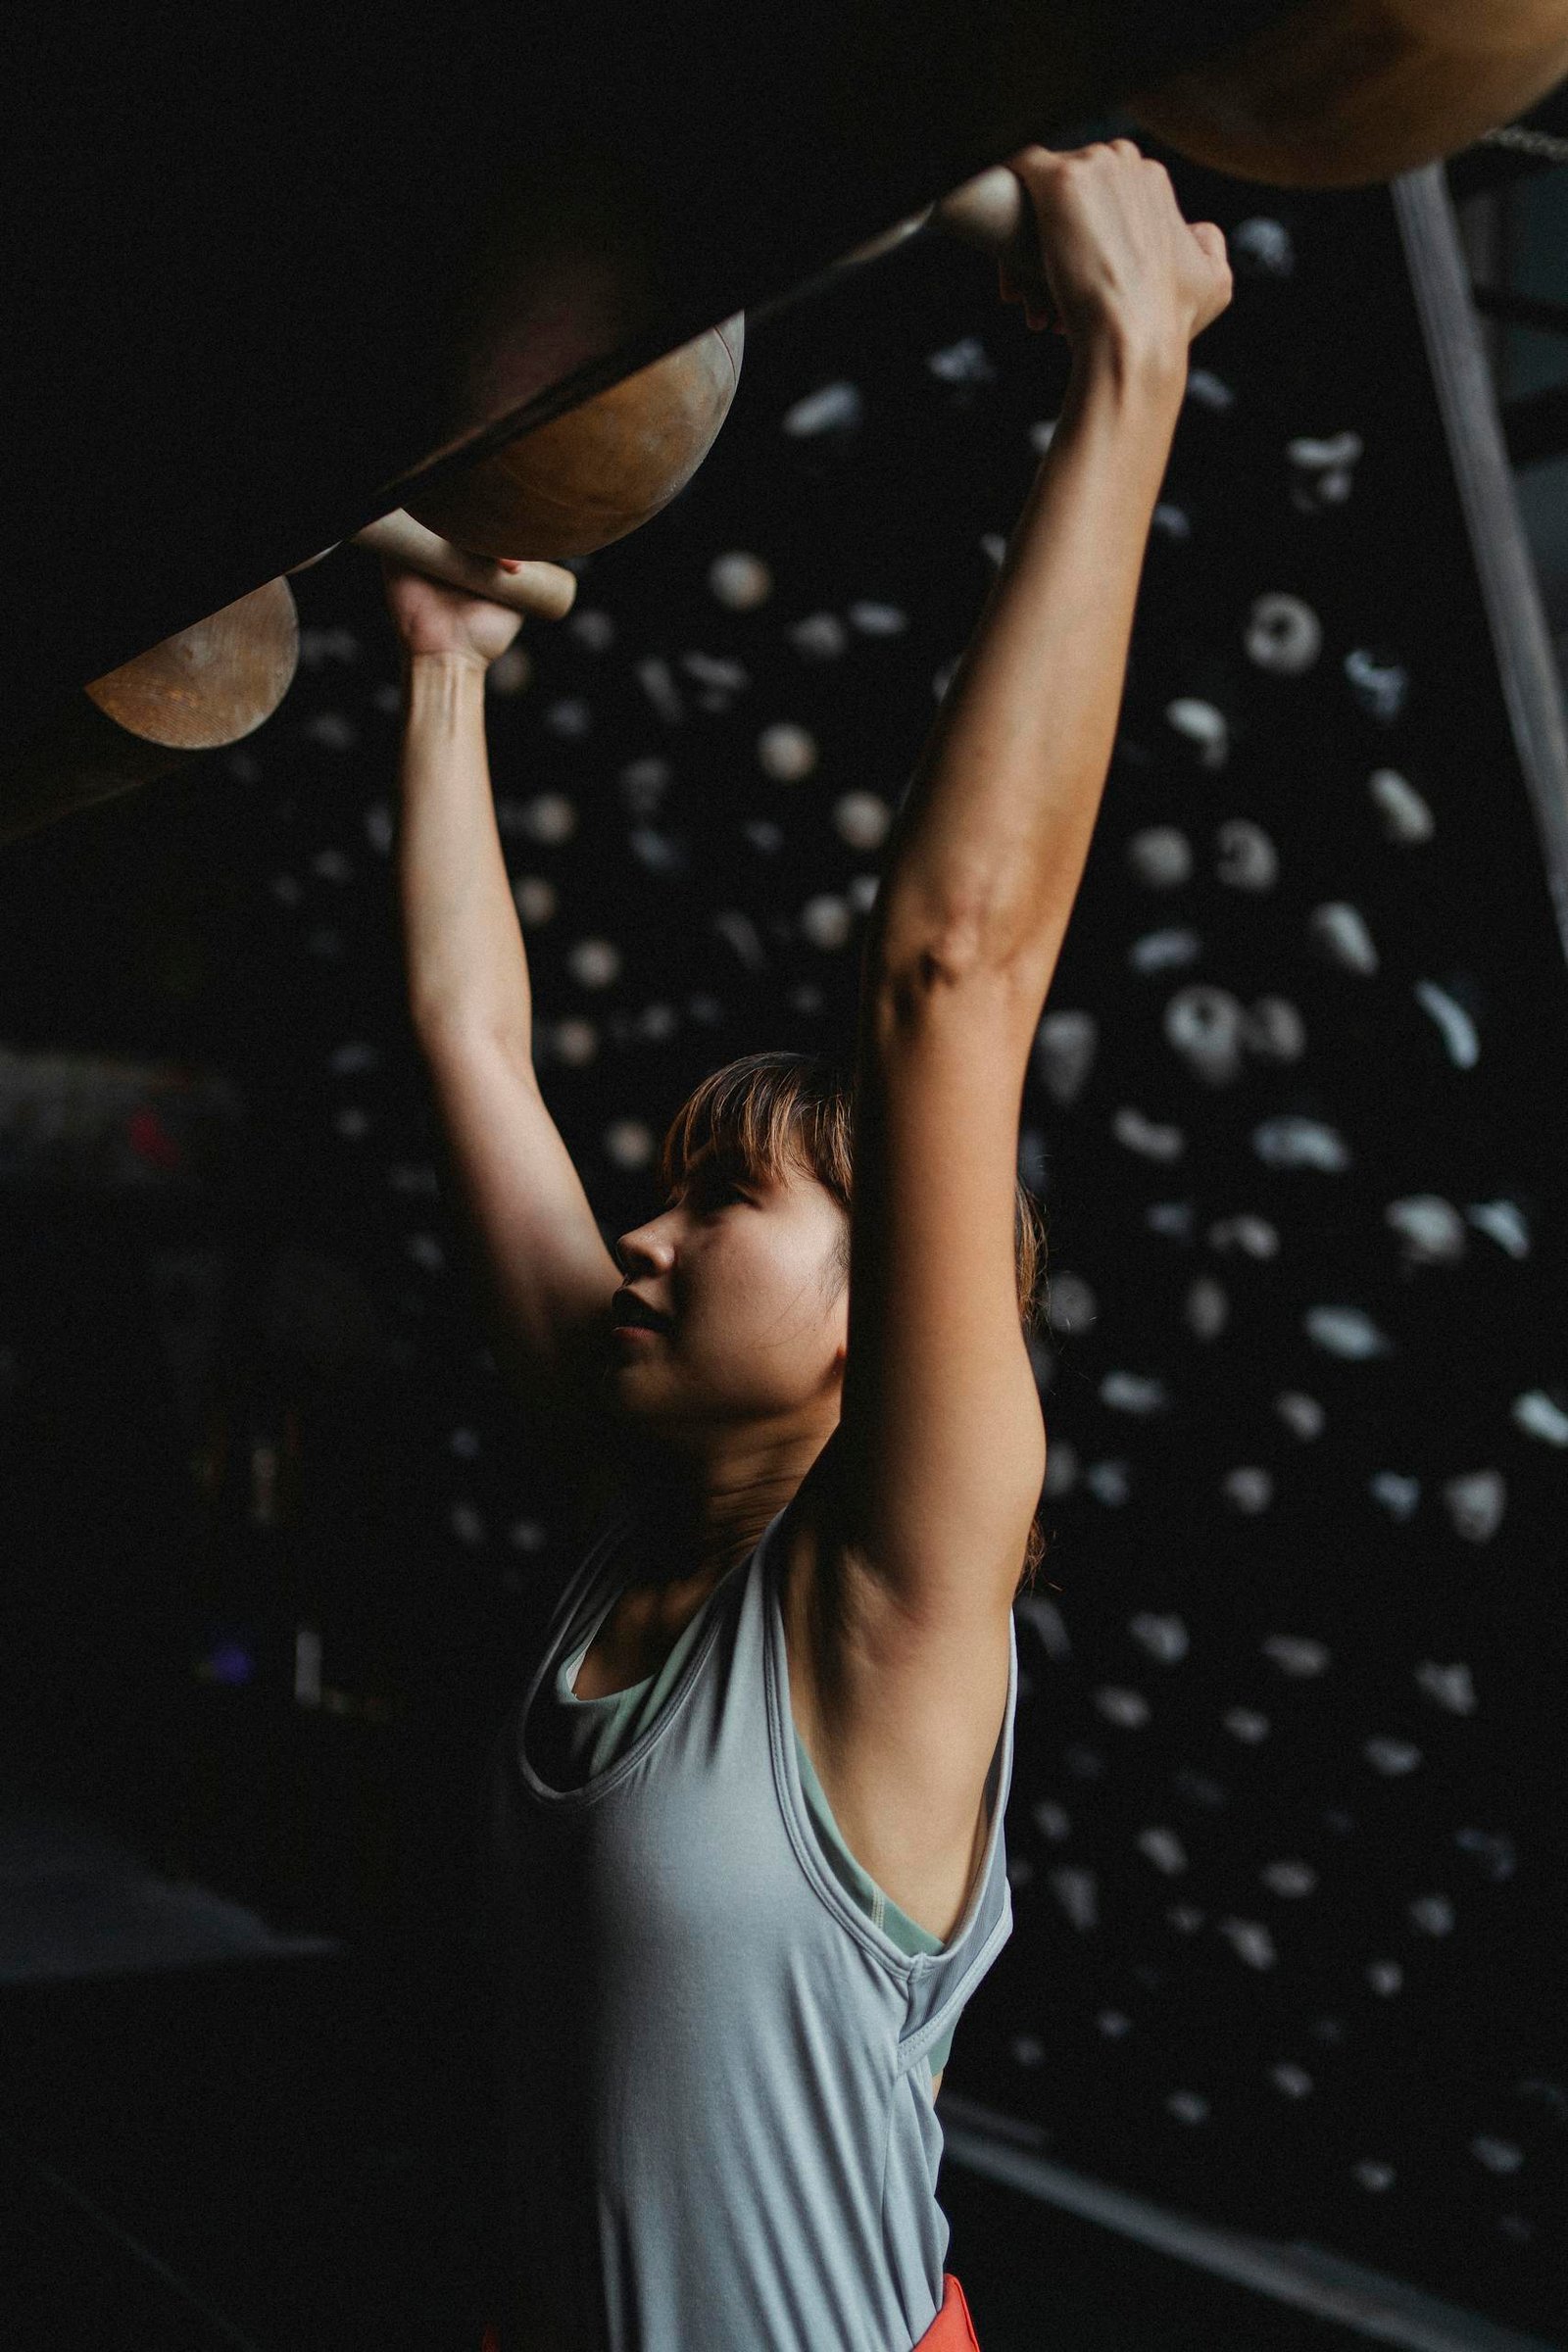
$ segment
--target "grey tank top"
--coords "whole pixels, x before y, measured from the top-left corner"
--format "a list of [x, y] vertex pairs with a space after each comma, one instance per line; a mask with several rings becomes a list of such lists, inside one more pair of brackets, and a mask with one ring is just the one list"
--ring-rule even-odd
[[618, 1588], [615, 1557], [636, 1506], [615, 1506], [558, 1602], [529, 1687], [499, 1739], [491, 1787], [487, 1936], [508, 2137], [508, 2352], [908, 2352], [939, 2310], [949, 2227], [934, 2194], [943, 2144], [926, 2064], [1012, 1931], [1004, 1826], [1011, 1770], [1017, 1665], [1010, 1625], [1007, 1705], [987, 1784], [990, 1833], [961, 1921], [940, 1949], [907, 1953], [853, 1899], [813, 1832], [793, 1723], [774, 1540], [783, 1510], [706, 1599], [676, 1675], [612, 1760], [569, 1786], [568, 1746], [549, 1684], [590, 1639]]
[[[619, 1580], [612, 1580], [603, 1605], [574, 1633], [573, 1646], [541, 1690], [529, 1730], [534, 1758], [544, 1780], [558, 1787], [576, 1787], [610, 1766], [655, 1718], [681, 1676], [686, 1657], [706, 1630], [702, 1613], [696, 1610], [654, 1674], [621, 1690], [585, 1698], [572, 1689], [584, 1657], [613, 1602]], [[829, 1866], [856, 1902], [906, 1953], [941, 1951], [944, 1939], [930, 1934], [894, 1902], [860, 1866], [842, 1835], [798, 1727], [794, 1734], [797, 1765], [812, 1830]], [[956, 2019], [925, 2055], [932, 2080], [946, 2068]], [[540, 1747], [539, 1734], [547, 1725], [554, 1733]]]

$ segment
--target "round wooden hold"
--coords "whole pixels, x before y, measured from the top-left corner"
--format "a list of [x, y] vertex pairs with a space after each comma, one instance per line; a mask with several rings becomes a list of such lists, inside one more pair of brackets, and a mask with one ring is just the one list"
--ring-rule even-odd
[[717, 435], [735, 396], [744, 350], [744, 317], [739, 314], [577, 407], [405, 501], [407, 511], [429, 529], [476, 555], [560, 561], [592, 553], [636, 529], [670, 502], [693, 475]]
[[179, 752], [197, 752], [233, 744], [259, 727], [278, 707], [295, 673], [299, 644], [297, 610], [285, 579], [274, 579], [86, 686], [86, 695], [111, 720], [142, 741]]
[[1453, 153], [1528, 109], [1568, 73], [1568, 0], [1317, 0], [1266, 26], [1218, 58], [1128, 99], [1128, 110], [1140, 125], [1195, 161], [1242, 178], [1292, 186], [1370, 185]]
[[280, 577], [80, 689], [24, 740], [0, 750], [0, 844], [9, 843], [74, 811], [157, 779], [202, 753], [237, 742], [260, 726], [279, 706], [296, 672], [299, 645], [297, 611], [286, 581]]

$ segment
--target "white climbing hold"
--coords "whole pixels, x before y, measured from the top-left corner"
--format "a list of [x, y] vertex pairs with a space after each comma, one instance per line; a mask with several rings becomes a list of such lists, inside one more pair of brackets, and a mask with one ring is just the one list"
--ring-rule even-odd
[[1516, 1425], [1531, 1435], [1556, 1446], [1568, 1446], [1568, 1414], [1544, 1391], [1535, 1390], [1522, 1394], [1514, 1401], [1510, 1414]]
[[1112, 1123], [1112, 1133], [1123, 1146], [1143, 1156], [1161, 1161], [1172, 1161], [1185, 1152], [1186, 1140], [1182, 1130], [1171, 1124], [1160, 1124], [1150, 1120], [1132, 1106], [1124, 1106], [1115, 1113]]
[[1015, 1604], [1015, 1614], [1037, 1635], [1050, 1657], [1056, 1663], [1066, 1663], [1071, 1657], [1071, 1645], [1063, 1618], [1055, 1603], [1040, 1593], [1021, 1594]]
[[1277, 1963], [1277, 1952], [1272, 1936], [1264, 1924], [1228, 1918], [1218, 1923], [1218, 1932], [1226, 1937], [1239, 1957], [1248, 1965], [1259, 1971], [1272, 1967]]
[[1193, 984], [1179, 991], [1166, 1004], [1162, 1024], [1167, 1041], [1199, 1076], [1211, 1086], [1232, 1083], [1242, 1068], [1245, 1013], [1239, 1000], [1225, 990], [1206, 984]]
[[1324, 1643], [1310, 1637], [1278, 1635], [1266, 1638], [1260, 1645], [1262, 1652], [1283, 1672], [1296, 1679], [1311, 1679], [1327, 1671], [1331, 1663], [1331, 1652]]
[[858, 387], [847, 381], [835, 381], [792, 404], [781, 420], [783, 430], [793, 437], [808, 437], [834, 429], [847, 430], [859, 421], [863, 405]]
[[1218, 413], [1224, 413], [1234, 406], [1236, 398], [1234, 390], [1210, 368], [1199, 367], [1190, 369], [1185, 395], [1200, 406]]
[[853, 928], [853, 912], [847, 901], [833, 894], [819, 894], [807, 902], [800, 911], [799, 924], [802, 935], [812, 945], [824, 951], [836, 950], [847, 943]]
[[708, 585], [718, 602], [732, 610], [741, 611], [753, 610], [766, 601], [773, 588], [772, 572], [764, 560], [749, 552], [731, 551], [716, 557], [709, 568]]
[[1129, 1632], [1145, 1650], [1161, 1664], [1174, 1665], [1187, 1656], [1190, 1646], [1190, 1637], [1183, 1621], [1178, 1616], [1140, 1613], [1129, 1622]]
[[1268, 1470], [1262, 1466], [1248, 1465], [1235, 1468], [1227, 1473], [1221, 1483], [1221, 1492], [1231, 1507], [1249, 1515], [1254, 1515], [1268, 1508], [1273, 1499], [1274, 1482]]
[[1346, 1305], [1326, 1305], [1308, 1310], [1303, 1319], [1303, 1325], [1309, 1338], [1321, 1348], [1346, 1360], [1364, 1360], [1393, 1351], [1392, 1344], [1368, 1314], [1358, 1308]]
[[1250, 216], [1230, 232], [1229, 250], [1234, 262], [1245, 273], [1280, 277], [1289, 276], [1294, 269], [1295, 255], [1293, 241], [1286, 224], [1269, 216]]
[[1373, 716], [1386, 723], [1391, 723], [1402, 710], [1408, 689], [1408, 672], [1396, 659], [1370, 648], [1356, 648], [1347, 655], [1343, 666], [1356, 702]]
[[1086, 1869], [1064, 1867], [1049, 1874], [1048, 1882], [1072, 1926], [1081, 1933], [1093, 1932], [1099, 1920], [1098, 1887], [1094, 1874]]
[[1485, 1469], [1453, 1479], [1445, 1485], [1443, 1493], [1455, 1532], [1467, 1542], [1486, 1542], [1494, 1534], [1504, 1514], [1507, 1496], [1506, 1483], [1501, 1473], [1493, 1469]]
[[1229, 754], [1230, 730], [1226, 716], [1212, 704], [1197, 698], [1177, 698], [1166, 707], [1165, 715], [1167, 722], [1192, 745], [1202, 767], [1217, 770], [1225, 765]]
[[1193, 852], [1187, 836], [1173, 827], [1151, 827], [1134, 834], [1126, 845], [1127, 861], [1136, 879], [1152, 888], [1166, 889], [1179, 886], [1189, 879], [1193, 869]]
[[1368, 777], [1368, 791], [1380, 814], [1386, 836], [1395, 842], [1410, 845], [1428, 841], [1435, 833], [1435, 819], [1429, 805], [1404, 776], [1392, 768], [1378, 768]]
[[1322, 645], [1322, 626], [1315, 612], [1304, 600], [1284, 592], [1269, 592], [1253, 602], [1243, 636], [1249, 658], [1261, 668], [1278, 675], [1291, 676], [1301, 674], [1317, 661]]
[[1475, 1713], [1478, 1702], [1471, 1668], [1464, 1661], [1446, 1666], [1433, 1661], [1423, 1661], [1414, 1671], [1414, 1680], [1426, 1695], [1451, 1713], [1466, 1716]]
[[1257, 1710], [1242, 1706], [1234, 1706], [1221, 1719], [1224, 1728], [1235, 1738], [1250, 1745], [1257, 1745], [1267, 1738], [1270, 1728], [1269, 1719]]
[[1171, 1401], [1169, 1392], [1164, 1382], [1153, 1376], [1145, 1376], [1113, 1369], [1102, 1378], [1099, 1393], [1102, 1402], [1111, 1409], [1146, 1417], [1167, 1410]]
[[1479, 1059], [1480, 1048], [1478, 1032], [1473, 1019], [1453, 998], [1431, 982], [1423, 980], [1415, 984], [1414, 993], [1419, 1003], [1438, 1025], [1450, 1059], [1457, 1068], [1473, 1068]]
[[1369, 1492], [1395, 1518], [1402, 1522], [1410, 1518], [1418, 1504], [1421, 1491], [1419, 1479], [1390, 1471], [1376, 1473], [1369, 1482]]
[[1353, 485], [1353, 470], [1365, 449], [1360, 435], [1349, 429], [1329, 437], [1298, 436], [1286, 444], [1286, 457], [1291, 469], [1290, 496], [1296, 510], [1309, 513], [1345, 503]]
[[1199, 1276], [1190, 1287], [1184, 1305], [1184, 1320], [1197, 1339], [1205, 1342], [1212, 1341], [1222, 1333], [1229, 1319], [1230, 1308], [1228, 1294], [1212, 1276]]
[[1530, 1230], [1517, 1204], [1506, 1199], [1490, 1202], [1470, 1204], [1465, 1211], [1469, 1222], [1518, 1260], [1529, 1255], [1531, 1248]]
[[900, 608], [880, 601], [862, 599], [852, 603], [847, 612], [851, 625], [864, 635], [879, 638], [889, 638], [902, 634], [908, 626], [907, 614]]
[[1200, 982], [1177, 991], [1163, 1012], [1163, 1030], [1169, 1043], [1197, 1074], [1213, 1087], [1227, 1087], [1242, 1069], [1242, 1039], [1245, 1030], [1243, 1004], [1224, 988], [1211, 988]]
[[1184, 967], [1197, 959], [1201, 951], [1201, 943], [1198, 934], [1189, 928], [1169, 928], [1144, 935], [1134, 942], [1128, 951], [1128, 960], [1135, 970], [1146, 973]]
[[1403, 1259], [1408, 1264], [1451, 1263], [1463, 1258], [1468, 1244], [1463, 1220], [1455, 1206], [1439, 1196], [1417, 1195], [1391, 1202], [1385, 1210], [1385, 1222], [1400, 1236]]
[[833, 805], [833, 821], [839, 836], [855, 849], [866, 851], [879, 847], [885, 839], [892, 822], [892, 810], [887, 801], [880, 796], [866, 791], [854, 791], [844, 795]]
[[1081, 1094], [1093, 1067], [1099, 1041], [1098, 1023], [1093, 1015], [1084, 1011], [1064, 1010], [1046, 1013], [1039, 1025], [1032, 1052], [1033, 1066], [1054, 1102], [1063, 1106], [1069, 1106]]
[[818, 751], [814, 737], [803, 726], [789, 722], [778, 722], [764, 729], [757, 741], [757, 757], [763, 770], [777, 781], [798, 782], [813, 771], [817, 764]]
[[1323, 1406], [1316, 1398], [1299, 1392], [1286, 1392], [1277, 1396], [1274, 1401], [1276, 1411], [1295, 1436], [1303, 1441], [1311, 1441], [1321, 1435], [1326, 1424], [1326, 1416]]
[[1318, 1877], [1308, 1864], [1297, 1858], [1289, 1858], [1267, 1865], [1259, 1874], [1260, 1880], [1274, 1893], [1286, 1899], [1300, 1899], [1314, 1892], [1318, 1884]]
[[1234, 1249], [1254, 1259], [1266, 1260], [1278, 1255], [1280, 1239], [1277, 1229], [1265, 1219], [1250, 1213], [1244, 1212], [1230, 1218], [1217, 1221], [1209, 1227], [1207, 1236], [1208, 1246], [1215, 1250], [1227, 1252]]
[[1315, 907], [1308, 916], [1308, 934], [1324, 956], [1363, 978], [1376, 975], [1380, 959], [1369, 930], [1359, 910], [1348, 903], [1326, 903]]
[[1263, 892], [1273, 887], [1279, 875], [1279, 855], [1271, 838], [1260, 826], [1246, 818], [1229, 818], [1214, 833], [1217, 852], [1215, 870], [1217, 879], [1226, 886], [1250, 892]]
[[1085, 1483], [1100, 1502], [1108, 1507], [1119, 1507], [1127, 1502], [1131, 1491], [1129, 1469], [1125, 1460], [1107, 1459], [1090, 1466], [1085, 1475]]
[[1386, 1737], [1374, 1737], [1364, 1743], [1362, 1754], [1374, 1768], [1387, 1777], [1401, 1777], [1417, 1768], [1422, 1760], [1422, 1751], [1411, 1742]]
[[1305, 1027], [1299, 1011], [1290, 1001], [1276, 997], [1263, 997], [1254, 1003], [1244, 1021], [1244, 1039], [1249, 1051], [1266, 1059], [1285, 1063], [1298, 1059], [1305, 1051]]
[[1348, 1149], [1337, 1131], [1319, 1121], [1298, 1115], [1287, 1114], [1266, 1121], [1253, 1131], [1252, 1142], [1258, 1156], [1268, 1165], [1285, 1168], [1312, 1168], [1328, 1172], [1341, 1172], [1351, 1163]]
[[842, 654], [848, 641], [848, 634], [843, 623], [833, 613], [822, 612], [807, 615], [790, 627], [786, 633], [789, 641], [798, 653], [811, 660], [830, 660]]
[[603, 938], [591, 937], [575, 942], [565, 956], [566, 969], [579, 985], [590, 988], [600, 988], [610, 985], [618, 975], [621, 968], [621, 955], [612, 943]]
[[652, 1160], [656, 1147], [655, 1139], [650, 1128], [640, 1120], [630, 1118], [614, 1121], [606, 1129], [604, 1139], [607, 1155], [614, 1165], [626, 1168], [645, 1166]]
[[1152, 1827], [1141, 1831], [1136, 1841], [1139, 1850], [1158, 1869], [1167, 1876], [1179, 1875], [1188, 1868], [1188, 1857], [1176, 1833], [1168, 1828]]
[[1098, 1300], [1089, 1283], [1077, 1274], [1062, 1269], [1049, 1277], [1047, 1299], [1047, 1319], [1051, 1329], [1058, 1335], [1074, 1334], [1091, 1330], [1098, 1317]]

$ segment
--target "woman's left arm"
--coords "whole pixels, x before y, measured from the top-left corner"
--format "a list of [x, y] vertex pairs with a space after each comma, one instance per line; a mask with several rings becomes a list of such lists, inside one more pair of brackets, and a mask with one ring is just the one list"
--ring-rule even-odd
[[1184, 392], [1189, 340], [1230, 298], [1220, 231], [1182, 220], [1163, 168], [1119, 142], [1042, 160], [1026, 179], [1041, 223], [1044, 263], [1075, 355], [1063, 411], [985, 611], [895, 825], [865, 950], [858, 1041], [849, 1340], [837, 1455], [835, 1538], [910, 1628], [1000, 1624], [1010, 1606], [1045, 1468], [1045, 1434], [1015, 1291], [1013, 1209], [1019, 1116], [1030, 1050], [1082, 874], [1110, 759], [1146, 543]]

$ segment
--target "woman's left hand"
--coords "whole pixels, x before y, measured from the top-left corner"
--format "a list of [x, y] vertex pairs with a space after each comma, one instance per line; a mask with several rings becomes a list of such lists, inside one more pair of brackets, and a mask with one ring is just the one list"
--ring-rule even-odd
[[1185, 361], [1189, 344], [1231, 303], [1233, 284], [1223, 232], [1214, 221], [1188, 222], [1180, 212], [1167, 169], [1124, 137], [1069, 152], [1028, 147], [1008, 161], [1033, 209], [1038, 232], [1041, 277], [1026, 280], [1010, 258], [1000, 263], [1002, 299], [1023, 302], [1030, 326], [1051, 325], [1067, 336], [1076, 354], [1102, 338]]

